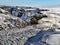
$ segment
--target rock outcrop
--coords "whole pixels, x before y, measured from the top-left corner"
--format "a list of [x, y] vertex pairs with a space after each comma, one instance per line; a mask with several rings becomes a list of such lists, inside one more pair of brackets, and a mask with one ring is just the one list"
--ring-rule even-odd
[[[26, 23], [24, 21], [17, 17], [13, 16], [9, 15], [11, 14], [6, 15], [4, 14], [0, 14], [0, 27], [1, 25], [2, 29], [7, 30], [14, 28], [21, 28], [26, 26]], [[1, 29], [0, 28], [0, 30], [1, 30]]]

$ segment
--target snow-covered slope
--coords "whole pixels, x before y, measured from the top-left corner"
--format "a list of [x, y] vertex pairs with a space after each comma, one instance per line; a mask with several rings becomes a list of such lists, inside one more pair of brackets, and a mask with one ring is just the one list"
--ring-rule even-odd
[[[29, 22], [29, 26], [26, 21], [20, 18], [21, 18], [10, 14], [3, 14], [3, 13], [0, 13], [0, 45], [24, 45], [25, 44], [25, 45], [30, 45], [30, 44], [33, 45], [33, 42], [35, 45], [40, 45], [41, 43], [40, 42], [41, 40], [40, 39], [42, 37], [42, 35], [44, 35], [46, 33], [46, 34], [51, 34], [51, 33], [53, 30], [59, 31], [60, 30], [60, 8], [40, 8], [40, 9], [47, 9], [48, 11], [40, 11], [41, 13], [39, 14], [37, 13], [35, 14], [35, 16], [28, 16], [29, 18], [26, 18], [26, 19], [29, 19], [31, 22]], [[55, 37], [55, 35], [54, 36], [52, 36], [53, 39]], [[34, 24], [31, 24], [32, 21]], [[52, 42], [57, 41], [55, 40]], [[22, 16], [22, 17], [25, 18], [25, 17]], [[49, 30], [52, 30], [52, 31], [49, 31]], [[50, 36], [50, 39], [52, 40]], [[49, 41], [49, 40], [46, 40]], [[30, 18], [32, 18], [30, 19]], [[31, 19], [33, 19], [31, 20]], [[37, 24], [36, 23], [37, 22]], [[30, 37], [32, 37], [30, 38]], [[38, 16], [37, 15], [38, 15]], [[43, 31], [42, 30], [43, 30]], [[42, 31], [42, 32], [41, 31]], [[59, 34], [60, 35], [60, 34]], [[59, 38], [60, 38], [60, 37]], [[30, 41], [30, 42], [29, 42]], [[36, 42], [37, 41], [37, 42]], [[44, 43], [45, 44], [45, 43]], [[47, 45], [47, 44], [46, 45]]]

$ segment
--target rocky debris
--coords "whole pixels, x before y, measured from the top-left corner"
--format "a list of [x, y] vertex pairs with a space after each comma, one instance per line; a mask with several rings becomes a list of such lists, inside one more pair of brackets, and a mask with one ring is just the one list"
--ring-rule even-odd
[[[12, 7], [6, 6], [2, 6], [1, 9], [4, 10], [5, 13], [6, 11], [6, 9], [9, 13], [10, 14], [12, 15], [20, 18], [28, 24], [26, 25], [35, 24], [37, 24], [39, 19], [46, 17], [47, 17], [47, 16], [40, 12], [42, 11], [49, 11], [47, 9], [45, 10], [44, 9], [40, 10], [39, 8], [32, 8], [26, 7], [28, 8], [21, 7], [23, 8], [19, 7], [21, 8], [17, 7]], [[30, 12], [30, 16], [29, 14]], [[34, 23], [34, 22], [35, 22], [36, 23]], [[2, 13], [3, 13], [3, 12], [2, 12]]]
[[[12, 13], [12, 15], [11, 14], [8, 14], [6, 15], [6, 14], [2, 14], [2, 13], [0, 15], [1, 18], [0, 19], [1, 19], [1, 22], [0, 23], [1, 23], [1, 26], [4, 30], [12, 29], [12, 28], [17, 27], [18, 28], [26, 27], [28, 25], [28, 26], [33, 24], [38, 24], [38, 20], [45, 17], [48, 17], [46, 15], [43, 14], [39, 14], [39, 13], [34, 14], [34, 15], [32, 14], [32, 16], [30, 16], [28, 14], [26, 14], [27, 12], [26, 13], [24, 9], [20, 9], [18, 10], [18, 9], [15, 9], [11, 11], [14, 12], [14, 13]], [[19, 14], [20, 16], [18, 16]], [[35, 10], [34, 11], [35, 11]], [[15, 13], [15, 14], [14, 13]], [[37, 16], [36, 16], [37, 15]]]
[[[25, 29], [20, 29], [16, 28], [11, 30], [5, 31], [1, 31], [0, 34], [0, 40], [1, 42], [0, 43], [3, 45], [8, 45], [6, 44], [11, 45], [26, 45], [30, 44], [28, 45], [32, 44], [36, 45], [41, 44], [43, 45], [47, 43], [41, 42], [40, 41], [42, 40], [40, 40], [43, 36], [43, 40], [42, 38], [43, 42], [45, 38], [44, 37], [44, 36], [49, 35], [55, 33], [55, 31], [54, 33], [55, 29], [51, 29], [47, 30], [38, 29], [34, 27], [28, 26], [30, 27], [23, 28]], [[16, 32], [16, 30], [17, 30], [17, 31]], [[3, 33], [3, 34], [2, 35], [2, 33]], [[3, 37], [3, 38], [2, 39], [2, 37]], [[48, 40], [47, 39], [47, 41], [48, 41]], [[36, 43], [36, 41], [37, 41], [37, 42]], [[49, 44], [50, 44], [50, 43], [49, 42]]]
[[[8, 44], [8, 45], [24, 45], [24, 44], [29, 37], [36, 35], [38, 32], [41, 31], [41, 29], [36, 29], [33, 27], [30, 26], [23, 29], [18, 29], [18, 28], [15, 28], [11, 30], [4, 31], [5, 30], [1, 31], [1, 33], [0, 33], [0, 40], [2, 41], [0, 42], [2, 45], [7, 45]], [[32, 33], [32, 32], [34, 32]], [[2, 33], [4, 33], [2, 34]], [[4, 37], [3, 36], [4, 36]], [[3, 38], [2, 38], [3, 37]]]
[[20, 18], [16, 17], [10, 15], [0, 14], [0, 26], [3, 28], [0, 28], [6, 30], [11, 29], [15, 27], [20, 28], [27, 26], [26, 25], [26, 23], [22, 20]]

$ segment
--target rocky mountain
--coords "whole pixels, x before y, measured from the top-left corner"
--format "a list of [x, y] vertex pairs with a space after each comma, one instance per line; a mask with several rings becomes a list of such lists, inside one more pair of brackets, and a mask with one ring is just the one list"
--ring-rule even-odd
[[[0, 8], [0, 45], [50, 45], [48, 44], [53, 45], [60, 45], [59, 41], [58, 41], [60, 38], [60, 31], [59, 33], [60, 29], [60, 8], [42, 8], [28, 7], [9, 7], [11, 6], [7, 7], [3, 6], [1, 7]], [[53, 43], [56, 42], [58, 43]], [[55, 39], [57, 40], [54, 40]]]

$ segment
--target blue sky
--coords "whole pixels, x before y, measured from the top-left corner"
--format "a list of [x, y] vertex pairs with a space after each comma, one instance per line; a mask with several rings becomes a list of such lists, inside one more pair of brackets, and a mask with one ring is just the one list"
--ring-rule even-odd
[[60, 0], [0, 0], [0, 5], [11, 5], [11, 6], [15, 5], [16, 7], [16, 5], [21, 6], [51, 6], [56, 5], [60, 5]]

